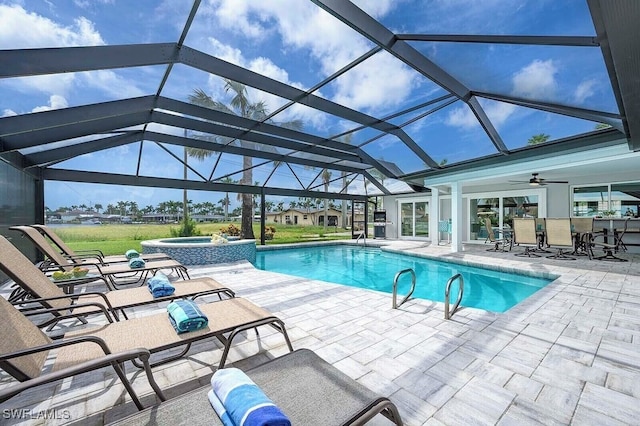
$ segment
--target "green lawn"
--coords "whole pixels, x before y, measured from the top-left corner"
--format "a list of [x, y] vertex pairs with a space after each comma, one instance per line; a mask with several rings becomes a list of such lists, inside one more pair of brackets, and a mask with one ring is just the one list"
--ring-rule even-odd
[[[115, 254], [122, 254], [129, 249], [143, 250], [139, 242], [145, 240], [171, 237], [171, 228], [178, 229], [179, 224], [168, 225], [150, 224], [105, 224], [93, 226], [74, 226], [55, 228], [55, 232], [74, 250], [93, 249], [100, 248], [106, 255]], [[273, 240], [266, 241], [267, 244], [278, 244], [343, 239], [350, 239], [350, 231], [331, 227], [325, 232], [323, 226], [301, 226], [293, 225], [271, 224], [268, 226], [275, 226], [276, 231]], [[220, 232], [220, 228], [228, 225], [228, 223], [203, 223], [196, 226], [200, 235], [209, 235]], [[257, 222], [254, 226], [254, 233], [259, 244], [260, 226]], [[239, 228], [241, 223], [233, 223]]]

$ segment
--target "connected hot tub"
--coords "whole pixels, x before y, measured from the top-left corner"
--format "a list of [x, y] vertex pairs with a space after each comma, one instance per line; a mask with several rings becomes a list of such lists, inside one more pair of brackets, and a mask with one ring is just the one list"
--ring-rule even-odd
[[229, 241], [223, 244], [212, 242], [211, 237], [182, 237], [178, 238], [171, 238], [141, 241], [144, 254], [157, 253], [164, 253], [170, 256], [184, 265], [204, 265], [234, 262], [244, 260], [254, 263], [256, 259], [256, 242], [252, 239]]

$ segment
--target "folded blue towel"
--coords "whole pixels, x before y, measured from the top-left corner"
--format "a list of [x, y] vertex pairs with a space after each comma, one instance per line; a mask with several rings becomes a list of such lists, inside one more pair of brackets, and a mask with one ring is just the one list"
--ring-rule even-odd
[[132, 268], [144, 268], [145, 266], [145, 261], [141, 258], [133, 258], [129, 260], [129, 266]]
[[211, 378], [212, 390], [208, 393], [209, 401], [225, 426], [291, 426], [291, 422], [287, 417], [263, 392], [245, 373], [236, 368], [218, 369]]
[[180, 333], [198, 330], [207, 326], [208, 324], [208, 318], [204, 315], [195, 302], [188, 300], [178, 300], [171, 303], [167, 307], [170, 321], [175, 330]]
[[136, 250], [132, 249], [125, 251], [125, 255], [127, 259], [137, 258], [140, 256], [139, 254]]
[[147, 285], [154, 298], [161, 297], [169, 296], [175, 293], [175, 288], [170, 282], [166, 275], [161, 272], [157, 272], [152, 278], [147, 281]]

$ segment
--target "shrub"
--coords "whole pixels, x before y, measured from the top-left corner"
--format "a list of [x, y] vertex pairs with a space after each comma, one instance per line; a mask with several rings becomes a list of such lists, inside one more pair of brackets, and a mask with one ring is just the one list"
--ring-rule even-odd
[[191, 220], [190, 218], [185, 221], [181, 221], [179, 229], [170, 228], [170, 232], [172, 237], [187, 237], [200, 235], [200, 232], [197, 230], [195, 221]]
[[276, 231], [276, 228], [273, 226], [266, 226], [265, 229], [265, 239], [268, 240], [272, 240]]
[[233, 224], [229, 224], [228, 226], [224, 226], [220, 228], [220, 232], [229, 236], [240, 236], [241, 230], [241, 229], [237, 227]]

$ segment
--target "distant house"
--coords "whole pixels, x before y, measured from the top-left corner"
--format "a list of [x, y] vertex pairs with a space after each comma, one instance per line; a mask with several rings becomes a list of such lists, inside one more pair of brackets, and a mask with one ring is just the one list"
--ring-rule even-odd
[[[313, 225], [324, 226], [324, 209], [314, 210], [287, 209], [287, 210], [275, 212], [267, 212], [265, 222], [268, 223], [279, 223], [291, 225], [314, 226]], [[327, 222], [328, 226], [332, 226], [343, 227], [342, 218], [342, 212], [334, 209], [328, 209], [327, 214]], [[351, 211], [346, 216], [346, 227], [351, 227]]]

